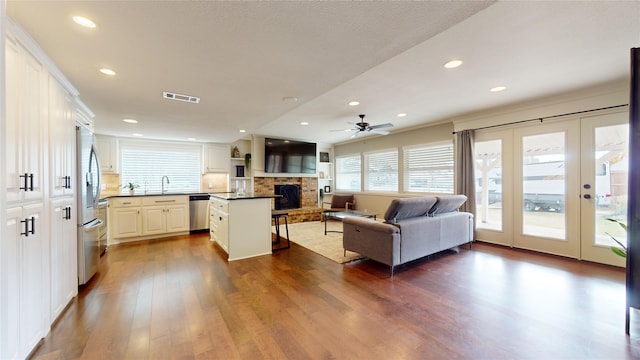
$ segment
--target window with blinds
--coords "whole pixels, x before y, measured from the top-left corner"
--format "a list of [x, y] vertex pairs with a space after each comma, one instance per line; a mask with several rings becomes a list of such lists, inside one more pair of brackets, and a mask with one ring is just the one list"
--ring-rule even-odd
[[365, 190], [370, 191], [385, 191], [398, 192], [398, 152], [396, 148], [392, 150], [386, 150], [378, 152], [364, 153], [365, 165]]
[[454, 193], [454, 152], [452, 143], [435, 145], [422, 145], [403, 148], [404, 166], [404, 191], [413, 192]]
[[165, 189], [169, 192], [200, 192], [201, 186], [202, 147], [198, 145], [178, 144], [173, 143], [136, 141], [120, 141], [121, 180], [123, 184], [131, 182], [139, 185], [141, 190], [153, 193], [162, 191], [162, 178], [166, 175], [169, 179], [168, 186], [165, 179]]
[[336, 190], [353, 191], [361, 191], [361, 157], [359, 153], [354, 155], [340, 156], [336, 158], [336, 181], [335, 186]]

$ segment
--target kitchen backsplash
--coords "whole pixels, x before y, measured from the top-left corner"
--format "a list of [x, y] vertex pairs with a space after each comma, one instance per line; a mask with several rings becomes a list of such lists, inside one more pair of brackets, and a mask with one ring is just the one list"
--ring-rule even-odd
[[[201, 192], [205, 193], [216, 192], [222, 192], [227, 191], [227, 174], [203, 174], [201, 178]], [[106, 174], [102, 174], [101, 196], [112, 196], [116, 195], [127, 194], [128, 190], [122, 188], [121, 178], [120, 174]], [[144, 193], [144, 189], [136, 189], [136, 192]]]

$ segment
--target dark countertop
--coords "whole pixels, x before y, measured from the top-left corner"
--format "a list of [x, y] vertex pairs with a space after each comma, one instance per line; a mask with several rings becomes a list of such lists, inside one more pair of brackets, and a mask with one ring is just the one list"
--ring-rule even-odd
[[110, 195], [104, 196], [99, 199], [106, 200], [110, 198], [123, 197], [131, 197], [152, 196], [178, 196], [182, 195], [186, 196], [193, 195], [210, 195], [210, 193], [194, 192], [171, 192], [161, 193], [157, 192], [147, 193], [142, 192], [140, 193], [134, 193], [133, 195], [129, 194], [122, 194]]
[[247, 193], [243, 195], [239, 195], [233, 192], [228, 193], [210, 193], [209, 196], [224, 200], [247, 200], [251, 199], [270, 198], [282, 197], [282, 195], [258, 195], [251, 193]]

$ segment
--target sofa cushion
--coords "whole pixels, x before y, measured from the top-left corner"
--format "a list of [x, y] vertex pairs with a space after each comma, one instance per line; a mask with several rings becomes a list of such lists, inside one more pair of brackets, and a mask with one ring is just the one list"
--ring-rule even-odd
[[425, 196], [421, 197], [418, 197], [395, 199], [391, 202], [384, 215], [384, 219], [389, 223], [394, 223], [403, 219], [427, 215], [432, 207], [437, 201], [437, 198], [432, 196]]
[[446, 195], [444, 196], [437, 196], [437, 201], [433, 207], [432, 206], [430, 210], [428, 215], [433, 216], [444, 213], [450, 212], [457, 211], [459, 208], [468, 198], [464, 195]]

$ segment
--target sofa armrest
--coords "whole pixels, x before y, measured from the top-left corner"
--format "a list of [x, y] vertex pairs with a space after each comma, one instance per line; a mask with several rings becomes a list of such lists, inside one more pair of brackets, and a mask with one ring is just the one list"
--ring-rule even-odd
[[369, 218], [351, 216], [343, 219], [343, 245], [344, 249], [354, 251], [362, 255], [387, 265], [392, 266], [396, 265], [400, 263], [400, 229], [394, 225], [379, 222]]

